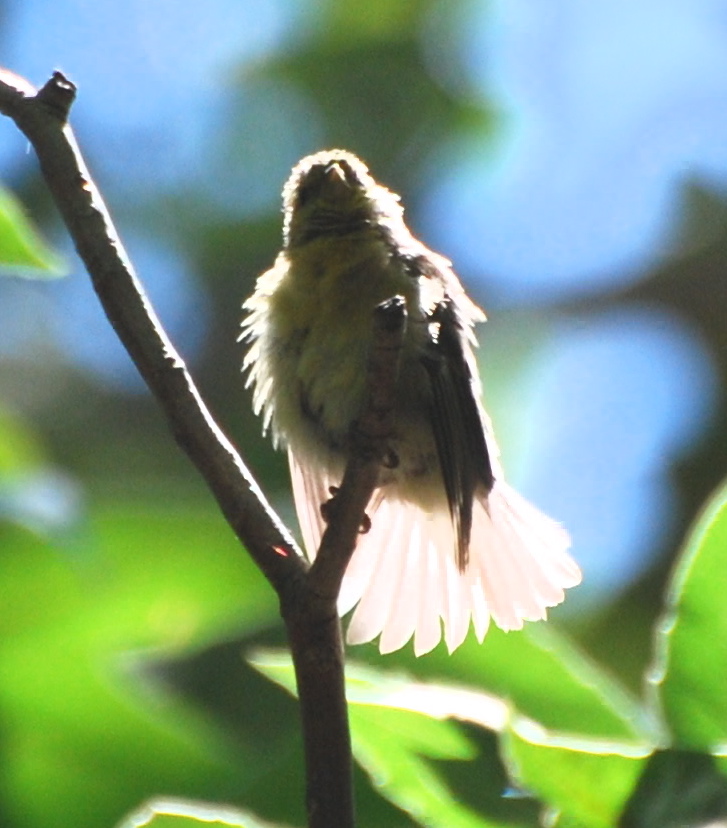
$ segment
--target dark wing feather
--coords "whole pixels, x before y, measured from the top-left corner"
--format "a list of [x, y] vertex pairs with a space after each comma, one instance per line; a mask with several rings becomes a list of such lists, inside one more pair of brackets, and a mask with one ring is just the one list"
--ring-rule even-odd
[[489, 492], [493, 484], [493, 476], [480, 406], [474, 390], [472, 372], [474, 368], [462, 323], [457, 314], [454, 302], [447, 298], [438, 304], [430, 318], [432, 336], [429, 351], [423, 361], [430, 377], [432, 392], [432, 427], [449, 507], [457, 537], [457, 562], [462, 571], [467, 565], [470, 539], [474, 496], [478, 489]]

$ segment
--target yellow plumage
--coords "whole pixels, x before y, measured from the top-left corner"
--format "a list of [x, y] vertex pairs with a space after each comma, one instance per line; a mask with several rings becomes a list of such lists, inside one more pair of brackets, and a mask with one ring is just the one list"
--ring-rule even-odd
[[579, 582], [580, 572], [567, 553], [567, 534], [505, 485], [488, 421], [480, 403], [480, 388], [472, 351], [472, 325], [485, 316], [466, 296], [448, 261], [424, 247], [407, 230], [398, 197], [376, 183], [356, 156], [338, 149], [305, 158], [294, 170], [284, 190], [285, 215], [284, 246], [273, 267], [259, 278], [254, 294], [246, 303], [242, 337], [251, 343], [243, 364], [254, 387], [253, 402], [277, 443], [288, 447], [296, 506], [308, 553], [314, 556], [324, 526], [320, 506], [330, 498], [329, 488], [339, 483], [347, 457], [347, 438], [363, 406], [367, 359], [371, 346], [373, 308], [396, 294], [405, 297], [408, 315], [395, 408], [395, 431], [390, 442], [392, 462], [381, 468], [378, 488], [369, 509], [372, 530], [361, 537], [344, 581], [340, 604], [343, 612], [358, 604], [349, 628], [349, 641], [366, 641], [379, 635], [382, 652], [401, 647], [414, 634], [416, 653], [427, 652], [441, 639], [441, 621], [450, 651], [462, 641], [471, 621], [480, 640], [492, 616], [502, 628], [518, 628], [525, 620], [545, 617], [545, 608], [563, 600], [563, 588]]

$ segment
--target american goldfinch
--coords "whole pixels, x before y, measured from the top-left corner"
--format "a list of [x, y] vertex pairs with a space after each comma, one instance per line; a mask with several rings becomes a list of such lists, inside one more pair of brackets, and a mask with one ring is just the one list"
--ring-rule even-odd
[[399, 197], [375, 181], [361, 160], [345, 150], [329, 150], [306, 157], [295, 166], [284, 188], [284, 245], [272, 268], [259, 277], [253, 295], [245, 302], [242, 339], [250, 344], [242, 365], [253, 388], [253, 405], [277, 445], [287, 447], [296, 509], [307, 553], [315, 557], [325, 524], [321, 508], [343, 476], [351, 427], [364, 405], [367, 357], [372, 345], [372, 309], [397, 294], [404, 297], [408, 313], [394, 414], [395, 430], [368, 512], [371, 528], [361, 535], [343, 581], [338, 605], [342, 614], [356, 607], [347, 630], [348, 643], [362, 643], [378, 637], [381, 653], [398, 650], [413, 636], [416, 655], [432, 650], [443, 635], [450, 652], [463, 643], [471, 622], [481, 642], [491, 619], [504, 630], [521, 629], [524, 621], [546, 618], [546, 608], [562, 602], [565, 588], [580, 583], [580, 570], [569, 554], [567, 532], [514, 491], [504, 480], [491, 427], [480, 401], [480, 383], [473, 352], [473, 325], [486, 317], [466, 295], [449, 262], [413, 237], [405, 224]]

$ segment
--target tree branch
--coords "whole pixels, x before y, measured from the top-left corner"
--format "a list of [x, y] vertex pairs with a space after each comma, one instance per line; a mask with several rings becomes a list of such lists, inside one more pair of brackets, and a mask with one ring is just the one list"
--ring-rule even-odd
[[395, 296], [376, 307], [372, 320], [373, 332], [373, 348], [369, 357], [367, 373], [367, 401], [359, 421], [354, 427], [350, 436], [352, 451], [346, 467], [343, 480], [333, 502], [335, 507], [310, 572], [310, 585], [318, 594], [338, 596], [345, 571], [355, 548], [357, 537], [361, 530], [363, 516], [374, 491], [380, 465], [385, 456], [394, 427], [393, 418], [393, 406], [398, 378], [400, 354], [407, 321], [407, 310], [403, 297]]
[[232, 445], [213, 420], [181, 358], [170, 341], [143, 290], [99, 192], [88, 171], [66, 119], [75, 96], [75, 87], [58, 71], [35, 96], [26, 82], [9, 82], [8, 73], [0, 77], [0, 112], [12, 118], [34, 147], [44, 177], [109, 320], [168, 419], [173, 436], [206, 480], [230, 526], [274, 587], [281, 594], [307, 570], [307, 564], [291, 536], [269, 504]]
[[213, 420], [183, 362], [160, 323], [141, 286], [66, 121], [76, 93], [75, 86], [57, 71], [39, 92], [15, 74], [0, 70], [0, 112], [12, 118], [34, 147], [44, 177], [109, 320], [165, 414], [174, 437], [206, 481], [228, 523], [277, 592], [288, 633], [297, 678], [306, 753], [308, 819], [310, 828], [350, 828], [354, 825], [350, 745], [345, 698], [342, 638], [336, 603], [339, 588], [372, 494], [391, 425], [391, 410], [406, 315], [403, 300], [396, 298], [378, 308], [373, 321], [376, 345], [371, 356], [368, 376], [369, 404], [352, 434], [352, 453], [316, 562], [311, 569], [292, 538], [267, 501], [235, 449]]
[[[352, 448], [341, 485], [335, 495], [329, 521], [314, 563], [305, 581], [306, 597], [302, 605], [294, 604], [283, 609], [294, 659], [302, 718], [307, 767], [307, 801], [310, 824], [348, 828], [353, 826], [352, 763], [344, 680], [344, 655], [337, 601], [342, 579], [353, 552], [393, 429], [393, 405], [406, 319], [405, 303], [401, 297], [395, 297], [376, 307], [372, 320], [374, 338], [367, 371], [367, 402], [359, 422], [353, 425], [350, 438]], [[316, 816], [321, 810], [332, 815], [332, 822], [315, 822]]]

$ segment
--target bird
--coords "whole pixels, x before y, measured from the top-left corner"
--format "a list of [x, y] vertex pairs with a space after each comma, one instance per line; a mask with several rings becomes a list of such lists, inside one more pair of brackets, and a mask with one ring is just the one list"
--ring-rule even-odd
[[240, 339], [248, 347], [242, 363], [256, 412], [277, 448], [287, 448], [295, 507], [308, 557], [314, 558], [326, 524], [325, 504], [341, 481], [349, 454], [351, 429], [365, 405], [367, 360], [373, 344], [372, 319], [374, 307], [396, 295], [404, 298], [407, 314], [393, 414], [394, 423], [367, 515], [367, 531], [361, 533], [343, 580], [337, 606], [342, 616], [354, 609], [347, 628], [347, 641], [353, 645], [377, 639], [381, 653], [397, 651], [412, 639], [417, 656], [433, 650], [443, 638], [450, 653], [463, 643], [471, 626], [481, 643], [492, 619], [502, 630], [522, 629], [524, 622], [545, 619], [548, 608], [563, 602], [565, 589], [581, 582], [581, 571], [569, 552], [570, 540], [565, 528], [537, 509], [505, 481], [492, 426], [481, 401], [482, 391], [475, 355], [474, 324], [485, 321], [485, 314], [467, 295], [449, 260], [425, 246], [407, 228], [400, 197], [374, 179], [363, 161], [349, 151], [332, 148], [304, 157], [293, 169], [283, 189], [283, 246], [272, 267], [258, 277], [253, 294], [245, 301]]

